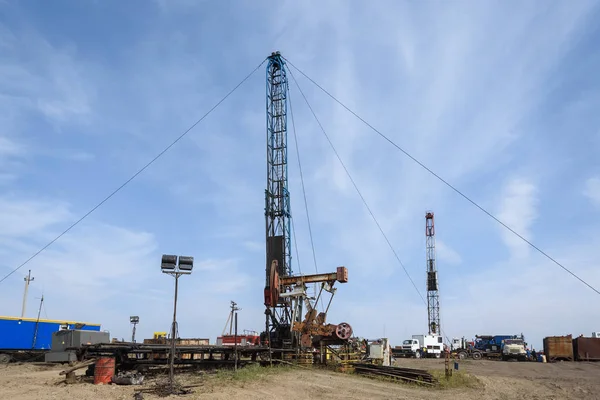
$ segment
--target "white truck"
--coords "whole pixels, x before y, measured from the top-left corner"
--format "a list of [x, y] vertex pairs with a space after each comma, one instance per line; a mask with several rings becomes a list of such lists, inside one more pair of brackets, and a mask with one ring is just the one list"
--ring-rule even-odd
[[426, 357], [431, 357], [440, 358], [444, 350], [442, 336], [436, 335], [412, 335], [412, 339], [408, 339], [404, 340], [400, 348], [395, 348], [393, 352], [393, 356], [406, 357], [413, 357], [417, 358]]
[[525, 360], [527, 359], [526, 345], [522, 339], [506, 339], [503, 341], [502, 354], [502, 358], [505, 362], [510, 359]]

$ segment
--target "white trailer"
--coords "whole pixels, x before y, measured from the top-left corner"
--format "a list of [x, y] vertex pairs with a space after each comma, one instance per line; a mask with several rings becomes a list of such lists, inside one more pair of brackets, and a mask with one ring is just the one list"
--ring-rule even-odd
[[436, 335], [412, 335], [412, 339], [407, 339], [403, 341], [401, 348], [394, 349], [394, 355], [399, 356], [421, 358], [421, 357], [440, 358], [442, 353], [444, 350], [442, 336]]
[[423, 357], [431, 357], [440, 358], [444, 350], [443, 341], [442, 336], [438, 335], [413, 335], [412, 338], [413, 340], [417, 340], [420, 346], [420, 349]]

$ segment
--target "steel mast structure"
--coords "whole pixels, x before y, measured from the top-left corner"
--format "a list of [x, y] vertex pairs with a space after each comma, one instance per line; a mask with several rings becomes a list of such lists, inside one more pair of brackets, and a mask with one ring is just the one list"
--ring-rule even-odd
[[432, 211], [427, 212], [425, 217], [426, 221], [426, 228], [425, 232], [426, 236], [427, 289], [428, 323], [429, 334], [441, 334], [440, 314], [439, 295], [438, 277], [437, 272], [435, 256], [435, 237], [434, 214]]
[[[313, 355], [310, 349], [327, 344], [345, 344], [352, 334], [352, 327], [347, 323], [332, 324], [327, 322], [327, 312], [337, 288], [334, 287], [335, 282], [346, 283], [348, 279], [347, 269], [342, 266], [337, 267], [336, 272], [294, 276], [291, 263], [291, 226], [290, 195], [288, 189], [287, 140], [287, 104], [289, 93], [285, 62], [278, 51], [268, 57], [266, 76], [267, 112], [267, 186], [265, 194], [266, 246], [266, 281], [264, 293], [265, 314], [266, 318], [265, 329], [260, 338], [262, 344], [270, 346], [270, 359], [290, 356], [312, 362]], [[331, 296], [326, 309], [322, 312], [318, 312], [316, 305], [324, 292], [328, 292]], [[314, 300], [307, 295], [307, 285], [313, 283], [321, 283], [321, 288]]]
[[275, 280], [276, 276], [283, 278], [292, 275], [291, 256], [291, 229], [290, 197], [288, 189], [287, 138], [287, 106], [288, 84], [285, 63], [279, 52], [274, 52], [268, 58], [266, 74], [267, 158], [267, 187], [265, 193], [266, 249], [266, 273], [265, 296], [266, 334], [263, 340], [268, 340], [269, 345], [273, 347], [279, 347], [292, 342], [292, 335], [291, 331], [292, 319], [291, 304], [289, 300], [273, 294], [279, 285]]

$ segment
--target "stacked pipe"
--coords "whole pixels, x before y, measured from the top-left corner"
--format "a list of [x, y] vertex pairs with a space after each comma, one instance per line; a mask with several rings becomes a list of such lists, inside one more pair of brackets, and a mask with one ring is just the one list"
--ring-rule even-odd
[[372, 376], [382, 376], [389, 377], [410, 382], [416, 382], [431, 385], [437, 383], [436, 379], [431, 374], [424, 370], [405, 368], [382, 366], [371, 364], [354, 364], [354, 368], [356, 373]]

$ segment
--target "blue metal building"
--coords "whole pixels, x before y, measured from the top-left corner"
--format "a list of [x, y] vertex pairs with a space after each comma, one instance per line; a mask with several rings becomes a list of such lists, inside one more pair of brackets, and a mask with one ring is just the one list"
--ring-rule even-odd
[[76, 329], [96, 331], [100, 331], [101, 325], [97, 324], [63, 320], [53, 320], [0, 316], [0, 351], [5, 350], [49, 350], [51, 347], [52, 337], [52, 333], [64, 329]]

